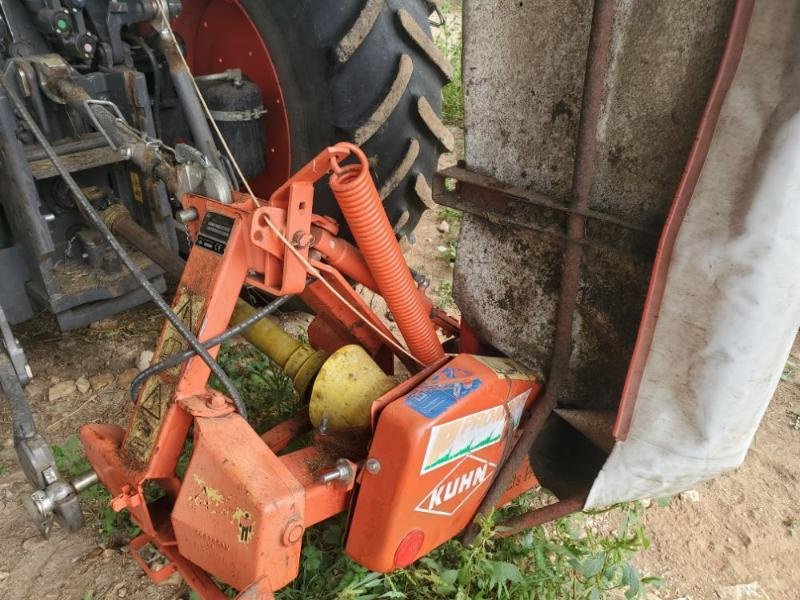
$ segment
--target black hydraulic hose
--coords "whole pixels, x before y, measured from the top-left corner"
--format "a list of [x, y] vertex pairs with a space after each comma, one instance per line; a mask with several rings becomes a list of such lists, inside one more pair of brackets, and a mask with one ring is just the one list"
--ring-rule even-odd
[[221, 381], [241, 416], [246, 419], [246, 408], [233, 383], [221, 367], [208, 352], [180, 318], [175, 313], [113, 235], [62, 162], [38, 126], [25, 105], [4, 77], [0, 77], [0, 82], [32, 133], [72, 193], [83, 214], [106, 240], [132, 275], [145, 290], [176, 330], [209, 367], [214, 375]]
[[152, 49], [142, 37], [132, 35], [128, 38], [141, 48], [145, 54], [151, 66], [153, 74], [153, 100], [152, 104], [155, 133], [157, 139], [162, 139], [161, 132], [161, 116], [160, 112], [161, 92], [161, 72], [155, 54]]
[[[288, 295], [277, 298], [238, 324], [222, 333], [203, 342], [202, 346], [207, 350], [219, 345], [245, 330], [261, 319], [271, 314], [295, 296]], [[143, 370], [132, 379], [130, 390], [131, 399], [135, 402], [145, 380], [158, 373], [176, 366], [196, 355], [192, 348], [183, 352], [171, 356]]]

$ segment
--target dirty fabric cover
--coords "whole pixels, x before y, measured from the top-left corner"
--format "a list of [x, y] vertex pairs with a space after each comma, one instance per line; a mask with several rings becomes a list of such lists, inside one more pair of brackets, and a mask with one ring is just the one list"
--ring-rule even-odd
[[741, 464], [775, 388], [800, 323], [800, 36], [800, 2], [796, 0], [757, 1], [740, 66], [724, 105], [706, 164], [677, 238], [659, 318], [634, 411], [628, 440], [617, 443], [593, 486], [586, 507], [595, 507], [626, 500], [675, 493]]

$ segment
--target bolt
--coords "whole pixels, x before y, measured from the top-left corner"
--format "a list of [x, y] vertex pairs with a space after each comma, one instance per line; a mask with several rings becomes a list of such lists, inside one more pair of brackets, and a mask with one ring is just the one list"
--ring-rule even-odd
[[353, 470], [348, 460], [340, 459], [336, 464], [335, 468], [322, 474], [319, 480], [323, 483], [329, 483], [337, 481], [340, 481], [347, 484], [351, 479], [353, 475]]
[[304, 528], [301, 522], [295, 519], [290, 521], [285, 528], [282, 541], [287, 546], [297, 543], [301, 539], [304, 532]]
[[310, 246], [313, 241], [313, 237], [309, 234], [305, 233], [302, 231], [296, 231], [292, 239], [292, 245], [298, 248], [305, 248]]
[[71, 484], [77, 493], [79, 493], [97, 483], [99, 479], [96, 472], [92, 469], [90, 469], [72, 479]]
[[371, 474], [375, 475], [379, 473], [381, 469], [381, 465], [379, 461], [375, 458], [371, 458], [366, 461], [366, 470]]
[[186, 209], [180, 210], [176, 215], [176, 220], [183, 224], [186, 224], [193, 221], [197, 220], [199, 215], [196, 209], [192, 207]]
[[225, 397], [219, 394], [214, 393], [208, 396], [206, 402], [207, 406], [213, 409], [222, 409], [226, 407], [227, 403]]

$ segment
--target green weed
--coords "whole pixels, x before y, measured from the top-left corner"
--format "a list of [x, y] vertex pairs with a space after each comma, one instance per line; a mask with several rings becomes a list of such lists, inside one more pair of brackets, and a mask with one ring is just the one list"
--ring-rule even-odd
[[446, 221], [451, 227], [459, 227], [461, 222], [462, 216], [462, 212], [456, 209], [448, 207], [441, 207], [438, 212], [438, 217], [442, 220]]
[[792, 411], [787, 411], [787, 415], [790, 420], [790, 426], [793, 430], [800, 431], [800, 413]]
[[453, 81], [442, 89], [443, 102], [443, 118], [446, 123], [455, 126], [462, 127], [464, 119], [464, 101], [462, 83], [462, 43], [460, 22], [462, 7], [462, 0], [447, 0], [441, 4], [446, 18], [445, 24], [437, 31], [435, 36], [437, 44], [453, 67]]
[[458, 247], [458, 243], [456, 239], [450, 239], [444, 247], [440, 249], [439, 258], [447, 263], [452, 266], [454, 265], [456, 259]]
[[352, 561], [340, 552], [345, 520], [338, 518], [310, 530], [306, 535], [299, 577], [289, 587], [276, 593], [279, 600], [297, 600], [304, 598], [347, 600], [367, 600], [384, 598], [429, 599], [579, 599], [593, 600], [609, 596], [612, 591], [618, 591], [628, 598], [642, 597], [647, 588], [660, 586], [661, 579], [642, 576], [628, 561], [639, 549], [647, 547], [648, 542], [638, 521], [642, 509], [637, 504], [613, 509], [622, 515], [616, 534], [604, 535], [588, 533], [584, 523], [589, 516], [580, 514], [565, 518], [548, 527], [539, 527], [516, 537], [501, 539], [493, 537], [494, 515], [483, 522], [481, 533], [472, 547], [466, 547], [456, 540], [449, 541], [407, 569], [388, 574], [370, 572]]
[[[292, 380], [286, 375], [263, 353], [250, 344], [223, 344], [217, 360], [237, 387], [248, 410], [249, 420], [252, 426], [259, 432], [263, 432], [284, 420], [296, 414], [300, 408], [300, 402], [294, 389]], [[220, 391], [224, 391], [216, 378], [212, 378], [211, 385]]]
[[306, 345], [310, 345], [309, 339], [307, 331], [304, 330], [299, 333], [298, 332], [297, 338], [300, 342]]
[[439, 302], [438, 303], [440, 308], [445, 309], [455, 306], [455, 303], [453, 297], [453, 290], [452, 283], [448, 281], [442, 281], [434, 290]]

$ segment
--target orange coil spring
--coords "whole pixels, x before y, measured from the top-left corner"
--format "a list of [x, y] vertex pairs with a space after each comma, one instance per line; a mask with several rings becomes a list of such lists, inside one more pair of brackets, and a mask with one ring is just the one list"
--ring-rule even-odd
[[364, 257], [381, 294], [384, 298], [412, 354], [426, 365], [432, 364], [444, 356], [444, 351], [406, 263], [370, 173], [366, 156], [356, 145], [341, 143], [334, 146], [343, 155], [354, 154], [360, 163], [341, 166], [332, 158], [333, 173], [330, 178], [330, 186], [343, 214]]

